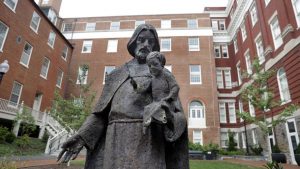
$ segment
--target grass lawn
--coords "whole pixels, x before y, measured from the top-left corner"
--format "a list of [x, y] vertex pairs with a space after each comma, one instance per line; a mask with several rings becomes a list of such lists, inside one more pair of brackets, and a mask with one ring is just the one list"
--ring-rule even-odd
[[36, 155], [43, 154], [45, 149], [46, 143], [43, 143], [42, 140], [35, 138], [30, 138], [30, 142], [28, 146], [27, 147], [23, 149], [19, 148], [15, 142], [11, 144], [5, 143], [1, 143], [0, 146], [0, 157], [7, 156], [11, 156], [15, 155], [19, 156], [32, 155]]
[[[257, 168], [245, 165], [238, 164], [234, 164], [229, 162], [222, 161], [218, 161], [200, 160], [190, 160], [190, 169], [260, 169], [262, 168]], [[76, 160], [71, 162], [71, 164], [75, 165], [79, 165], [82, 166], [84, 165], [84, 161], [82, 160]]]

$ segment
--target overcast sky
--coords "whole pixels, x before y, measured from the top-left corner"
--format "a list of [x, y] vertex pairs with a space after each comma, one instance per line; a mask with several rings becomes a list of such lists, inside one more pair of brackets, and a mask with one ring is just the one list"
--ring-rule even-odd
[[211, 6], [226, 6], [229, 0], [147, 0], [149, 1], [143, 0], [63, 0], [60, 13], [60, 16], [64, 18], [77, 17], [107, 16], [132, 15], [155, 14], [165, 14], [188, 13], [197, 13], [202, 12], [204, 7]]

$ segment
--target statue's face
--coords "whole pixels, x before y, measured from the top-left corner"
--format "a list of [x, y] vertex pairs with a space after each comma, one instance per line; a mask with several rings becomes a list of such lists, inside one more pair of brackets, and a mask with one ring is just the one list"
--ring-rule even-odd
[[158, 58], [154, 57], [148, 60], [147, 61], [148, 66], [151, 74], [155, 76], [156, 76], [160, 75], [163, 69], [163, 65], [162, 67], [161, 63]]
[[146, 63], [146, 58], [149, 53], [152, 52], [153, 48], [155, 44], [155, 38], [153, 34], [148, 30], [144, 31], [142, 31], [137, 38], [136, 42], [135, 57], [138, 61], [140, 63]]

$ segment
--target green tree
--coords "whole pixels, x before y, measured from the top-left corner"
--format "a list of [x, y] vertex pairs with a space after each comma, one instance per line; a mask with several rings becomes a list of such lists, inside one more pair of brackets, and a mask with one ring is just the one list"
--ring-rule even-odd
[[236, 151], [236, 147], [235, 146], [237, 145], [234, 140], [234, 133], [229, 130], [228, 133], [228, 146], [227, 150], [230, 151]]

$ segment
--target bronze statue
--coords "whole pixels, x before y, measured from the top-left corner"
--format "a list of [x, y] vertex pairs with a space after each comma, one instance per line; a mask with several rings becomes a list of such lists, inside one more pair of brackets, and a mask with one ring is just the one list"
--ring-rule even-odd
[[[93, 112], [87, 119], [76, 134], [63, 144], [63, 149], [57, 159], [67, 163], [71, 159], [75, 159], [84, 145], [87, 149], [87, 153], [85, 169], [189, 169], [188, 154], [188, 149], [187, 124], [180, 101], [178, 98], [178, 91], [170, 95], [173, 86], [161, 86], [161, 90], [159, 90], [159, 83], [152, 85], [152, 80], [159, 81], [162, 85], [166, 85], [169, 80], [163, 78], [159, 79], [151, 74], [148, 66], [146, 63], [146, 58], [151, 51], [160, 51], [159, 41], [157, 33], [154, 27], [148, 24], [143, 24], [137, 27], [127, 45], [128, 51], [134, 58], [120, 67], [111, 72], [106, 78], [105, 85], [103, 89], [102, 94]], [[155, 117], [153, 111], [157, 111], [162, 118], [165, 113], [165, 121], [161, 123], [150, 122], [147, 131], [143, 132], [144, 125], [143, 121], [146, 110]], [[168, 78], [173, 78], [172, 74], [162, 67], [163, 74], [167, 74]], [[167, 94], [159, 96], [161, 91]], [[175, 79], [172, 79], [176, 83]]]

